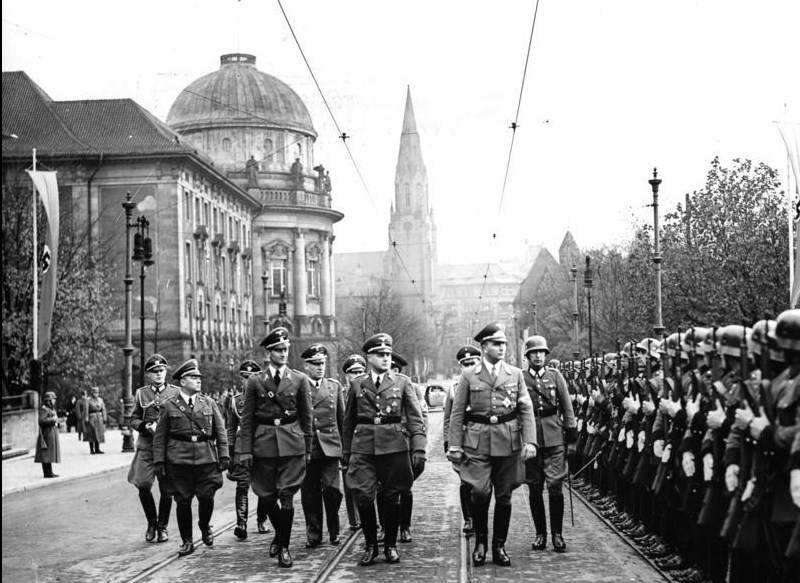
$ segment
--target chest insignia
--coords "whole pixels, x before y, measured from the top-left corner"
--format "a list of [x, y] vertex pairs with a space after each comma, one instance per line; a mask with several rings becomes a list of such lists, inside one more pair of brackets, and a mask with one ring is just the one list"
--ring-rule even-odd
[[511, 404], [512, 404], [509, 398], [507, 396], [502, 403], [506, 408], [510, 408]]

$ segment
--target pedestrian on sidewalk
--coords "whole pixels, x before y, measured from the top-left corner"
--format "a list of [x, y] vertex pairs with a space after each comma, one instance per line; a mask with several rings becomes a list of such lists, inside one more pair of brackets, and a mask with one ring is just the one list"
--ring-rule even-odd
[[157, 424], [160, 410], [166, 400], [176, 396], [179, 391], [177, 386], [166, 383], [167, 361], [161, 354], [152, 354], [145, 363], [145, 370], [150, 384], [137, 389], [134, 399], [134, 407], [129, 425], [139, 432], [136, 447], [136, 452], [131, 464], [127, 479], [138, 491], [141, 504], [148, 523], [145, 536], [145, 542], [165, 542], [169, 539], [167, 528], [172, 505], [172, 493], [169, 480], [162, 476], [158, 477], [160, 497], [158, 511], [151, 490], [156, 477], [153, 459], [153, 437]]
[[67, 406], [66, 425], [67, 433], [71, 433], [72, 428], [75, 427], [77, 432], [78, 423], [76, 405], [77, 407], [78, 398], [74, 395], [72, 395], [69, 400]]
[[89, 441], [91, 454], [103, 454], [104, 452], [100, 450], [100, 443], [104, 443], [105, 424], [107, 421], [107, 413], [105, 404], [103, 400], [100, 396], [100, 391], [99, 387], [95, 386], [91, 390], [91, 397], [87, 400], [86, 409], [84, 416], [84, 441]]
[[229, 466], [228, 440], [222, 415], [213, 399], [201, 393], [201, 375], [196, 359], [189, 359], [177, 369], [172, 378], [180, 384], [179, 393], [164, 402], [160, 410], [153, 440], [153, 458], [156, 475], [168, 479], [177, 505], [176, 514], [182, 542], [178, 552], [180, 557], [194, 552], [192, 537], [192, 498], [198, 497], [198, 521], [204, 545], [212, 546], [214, 537], [210, 521], [214, 507], [214, 495], [223, 483], [222, 474]]
[[75, 406], [76, 426], [77, 436], [79, 441], [84, 440], [85, 436], [85, 420], [88, 403], [88, 399], [86, 390], [81, 390]]
[[58, 426], [58, 416], [55, 408], [56, 396], [54, 392], [49, 391], [45, 393], [38, 417], [39, 428], [34, 461], [42, 464], [44, 478], [54, 478], [59, 476], [53, 473], [52, 463], [60, 463], [60, 448]]

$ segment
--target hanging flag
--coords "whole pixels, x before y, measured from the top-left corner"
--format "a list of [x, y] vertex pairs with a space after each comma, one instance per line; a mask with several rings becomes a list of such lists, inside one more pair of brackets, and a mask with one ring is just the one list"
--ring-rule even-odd
[[43, 276], [38, 325], [38, 354], [40, 358], [49, 350], [51, 343], [51, 330], [57, 283], [57, 265], [59, 234], [59, 196], [56, 175], [56, 171], [28, 171], [33, 183], [41, 198], [46, 214], [48, 222], [48, 228], [46, 232], [46, 244], [42, 259], [44, 264], [45, 256], [49, 257], [47, 265], [43, 265]]
[[800, 299], [800, 232], [798, 232], [798, 206], [800, 202], [800, 147], [798, 147], [797, 123], [778, 122], [777, 126], [786, 149], [789, 168], [789, 174], [787, 178], [787, 186], [789, 230], [792, 239], [790, 243], [793, 247], [790, 251], [790, 260], [793, 259], [793, 264], [790, 268], [791, 282], [790, 307], [796, 308]]

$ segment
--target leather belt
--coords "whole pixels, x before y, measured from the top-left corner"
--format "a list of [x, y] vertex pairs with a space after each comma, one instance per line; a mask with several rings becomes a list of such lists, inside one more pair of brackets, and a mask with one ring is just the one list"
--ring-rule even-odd
[[212, 437], [206, 434], [194, 434], [190, 435], [180, 434], [171, 434], [169, 439], [174, 439], [179, 441], [194, 442], [204, 442], [210, 440]]
[[256, 417], [256, 423], [260, 425], [270, 425], [277, 426], [286, 425], [295, 422], [297, 419], [297, 413], [289, 415], [278, 417]]
[[541, 408], [537, 410], [538, 417], [542, 418], [551, 416], [557, 414], [558, 410], [557, 408], [553, 407], [551, 408]]
[[378, 425], [398, 423], [402, 422], [400, 416], [379, 415], [374, 417], [358, 416], [357, 419], [357, 424]]
[[465, 420], [468, 422], [475, 422], [483, 424], [493, 424], [491, 425], [502, 423], [516, 419], [518, 415], [517, 411], [516, 411], [503, 415], [483, 415], [471, 413], [467, 413]]

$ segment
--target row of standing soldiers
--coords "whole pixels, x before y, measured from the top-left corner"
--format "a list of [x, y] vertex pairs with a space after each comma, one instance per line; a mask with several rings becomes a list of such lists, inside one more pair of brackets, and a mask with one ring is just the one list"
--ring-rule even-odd
[[718, 328], [695, 327], [660, 339], [650, 338], [627, 343], [615, 353], [575, 362], [555, 363], [567, 379], [577, 415], [578, 443], [574, 461], [579, 487], [621, 530], [633, 538], [674, 580], [688, 582], [796, 581], [800, 570], [800, 383], [800, 310], [787, 310], [775, 320], [763, 319], [750, 327], [731, 325]]

